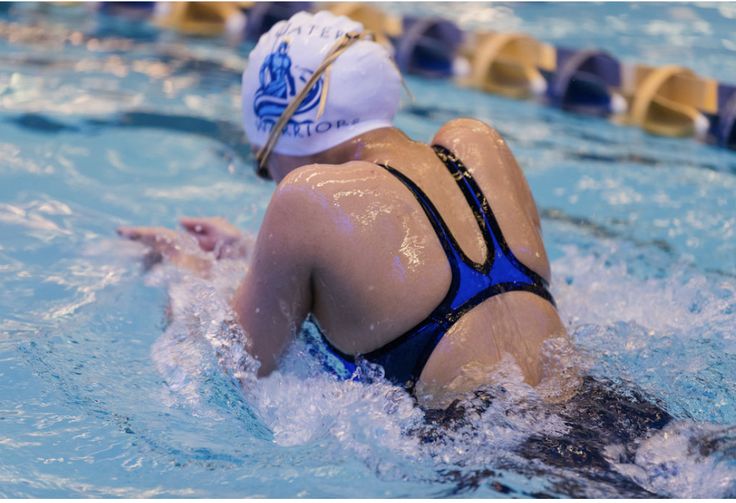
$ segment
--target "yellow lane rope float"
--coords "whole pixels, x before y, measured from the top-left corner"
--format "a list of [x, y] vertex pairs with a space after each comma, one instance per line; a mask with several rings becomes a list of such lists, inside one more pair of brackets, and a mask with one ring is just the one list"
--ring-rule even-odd
[[651, 133], [665, 136], [682, 137], [697, 135], [702, 136], [708, 130], [708, 121], [702, 113], [716, 114], [718, 107], [717, 82], [697, 76], [692, 70], [674, 65], [655, 67], [638, 65], [629, 70], [629, 75], [634, 74], [625, 80], [624, 89], [631, 97], [630, 113], [628, 118], [629, 122]]
[[159, 26], [188, 35], [199, 36], [217, 36], [227, 32], [234, 33], [244, 30], [246, 21], [241, 9], [250, 6], [254, 2], [158, 2], [155, 21]]
[[476, 33], [473, 51], [470, 55], [471, 72], [468, 78], [460, 82], [487, 92], [495, 93], [514, 98], [524, 98], [544, 92], [547, 84], [539, 69], [552, 70], [556, 67], [556, 54], [553, 47], [542, 43], [525, 34], [515, 33], [487, 33]]
[[345, 16], [362, 24], [366, 30], [373, 33], [376, 41], [387, 47], [392, 47], [390, 38], [399, 36], [402, 32], [402, 23], [401, 18], [387, 14], [380, 10], [369, 4], [353, 2], [340, 2], [342, 3], [326, 4], [325, 7], [334, 14], [340, 16]]

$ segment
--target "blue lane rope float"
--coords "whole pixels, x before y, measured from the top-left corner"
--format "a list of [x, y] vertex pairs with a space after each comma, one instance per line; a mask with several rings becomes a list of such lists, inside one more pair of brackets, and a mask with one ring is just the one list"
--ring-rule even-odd
[[621, 86], [621, 63], [605, 51], [591, 50], [576, 51], [557, 47], [557, 70], [551, 74], [547, 94], [551, 105], [570, 111], [578, 113], [601, 116], [607, 116], [619, 111], [617, 107], [615, 90]]
[[723, 84], [719, 84], [719, 112], [714, 121], [716, 125], [716, 131], [715, 138], [718, 145], [727, 148], [736, 149], [736, 86]]
[[454, 64], [464, 39], [464, 33], [455, 23], [439, 18], [419, 18], [408, 16], [402, 19], [402, 34], [392, 40], [395, 48], [395, 61], [402, 72], [432, 78], [452, 77]]
[[[160, 26], [193, 35], [218, 36], [232, 29], [244, 31], [246, 40], [254, 41], [278, 21], [290, 18], [296, 11], [314, 8], [325, 8], [358, 21], [376, 34], [378, 41], [393, 46], [398, 66], [403, 72], [428, 77], [455, 77], [459, 83], [488, 92], [515, 98], [527, 98], [545, 94], [548, 104], [575, 113], [620, 117], [623, 110], [629, 109], [621, 122], [637, 126], [653, 134], [678, 137], [696, 136], [727, 148], [736, 149], [736, 87], [700, 76], [688, 69], [672, 65], [657, 67], [623, 63], [603, 50], [578, 50], [551, 46], [522, 33], [466, 33], [450, 21], [437, 18], [396, 17], [385, 13], [372, 4], [339, 2], [320, 5], [309, 2], [210, 2], [158, 3], [156, 21]], [[146, 3], [134, 4], [129, 5], [103, 3], [102, 10], [113, 15], [151, 8]], [[470, 61], [469, 75], [458, 75], [459, 53], [464, 53]], [[10, 9], [12, 3], [0, 4], [0, 14]]]

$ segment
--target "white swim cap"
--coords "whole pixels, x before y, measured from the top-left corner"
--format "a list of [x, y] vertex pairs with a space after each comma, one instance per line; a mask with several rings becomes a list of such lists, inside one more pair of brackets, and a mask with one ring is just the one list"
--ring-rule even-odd
[[[315, 84], [287, 123], [273, 150], [277, 153], [291, 155], [308, 155], [323, 151], [360, 134], [377, 128], [391, 126], [393, 118], [399, 106], [401, 91], [401, 77], [386, 48], [370, 40], [359, 40], [348, 47], [328, 68]], [[265, 144], [274, 125], [341, 37], [350, 32], [362, 32], [364, 26], [343, 16], [338, 17], [327, 11], [315, 13], [299, 12], [286, 21], [279, 22], [260, 38], [250, 55], [242, 80], [242, 101], [244, 128], [251, 144], [261, 146]]]

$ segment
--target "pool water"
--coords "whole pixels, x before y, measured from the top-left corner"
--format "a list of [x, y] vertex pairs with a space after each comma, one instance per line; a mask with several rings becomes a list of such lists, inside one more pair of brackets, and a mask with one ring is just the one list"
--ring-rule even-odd
[[[415, 99], [399, 115], [396, 124], [416, 139], [428, 141], [443, 122], [457, 116], [476, 116], [502, 131], [526, 174], [539, 207], [554, 277], [552, 291], [590, 374], [643, 392], [677, 418], [670, 426], [631, 446], [635, 457], [623, 461], [617, 445], [606, 446], [613, 467], [608, 474], [523, 459], [515, 449], [534, 434], [563, 435], [568, 427], [560, 416], [540, 405], [509, 367], [504, 395], [466, 427], [426, 444], [414, 432], [425, 417], [406, 394], [391, 385], [338, 382], [321, 372], [301, 340], [291, 347], [280, 372], [256, 382], [252, 362], [229, 327], [225, 299], [248, 264], [222, 263], [212, 284], [160, 267], [144, 272], [141, 247], [118, 239], [113, 230], [121, 224], [172, 225], [183, 215], [223, 215], [254, 236], [274, 186], [253, 176], [249, 152], [239, 128], [239, 82], [248, 46], [233, 47], [221, 40], [185, 39], [143, 24], [99, 18], [86, 7], [24, 4], [0, 20], [0, 310], [0, 497], [247, 497], [620, 496], [734, 497], [736, 488], [736, 153], [691, 141], [652, 137], [639, 130], [460, 88], [449, 82], [407, 78]], [[549, 42], [574, 46], [597, 45], [630, 60], [684, 64], [723, 81], [736, 81], [734, 4], [458, 5], [431, 4], [415, 9], [452, 15], [462, 26], [522, 29]]]

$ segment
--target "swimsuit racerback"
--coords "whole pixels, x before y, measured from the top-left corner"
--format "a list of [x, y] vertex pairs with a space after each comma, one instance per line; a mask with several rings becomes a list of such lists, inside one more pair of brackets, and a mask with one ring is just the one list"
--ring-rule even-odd
[[468, 170], [450, 151], [436, 144], [433, 149], [455, 179], [475, 217], [487, 247], [487, 257], [483, 263], [472, 262], [464, 253], [436, 208], [426, 195], [413, 181], [389, 165], [379, 164], [408, 188], [419, 202], [437, 234], [451, 267], [452, 278], [450, 287], [445, 297], [429, 316], [406, 333], [380, 348], [363, 355], [355, 356], [343, 353], [336, 348], [322, 335], [322, 339], [331, 353], [341, 361], [347, 374], [354, 374], [360, 359], [382, 365], [386, 378], [396, 384], [412, 388], [417, 380], [436, 346], [449, 329], [467, 312], [493, 296], [512, 291], [525, 291], [533, 293], [555, 305], [546, 280], [523, 264], [514, 256], [503, 236], [497, 221], [484, 195]]

